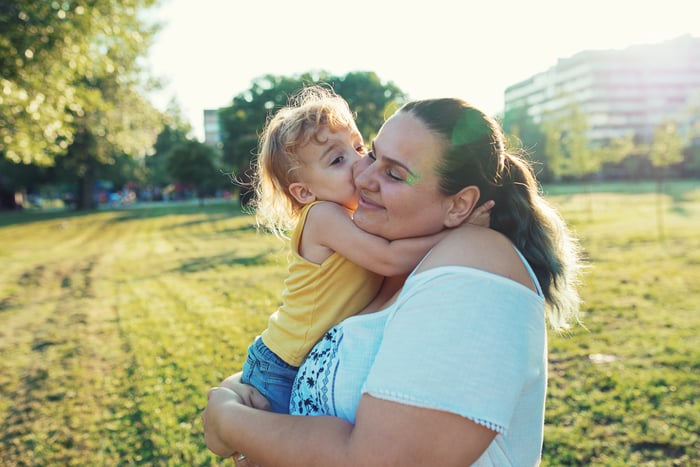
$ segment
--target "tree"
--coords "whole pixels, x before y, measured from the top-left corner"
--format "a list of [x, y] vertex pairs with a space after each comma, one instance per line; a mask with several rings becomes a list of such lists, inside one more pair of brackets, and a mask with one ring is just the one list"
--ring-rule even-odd
[[191, 126], [185, 119], [178, 104], [174, 101], [171, 101], [164, 115], [164, 125], [157, 137], [153, 147], [153, 154], [146, 157], [145, 161], [146, 177], [147, 183], [155, 187], [162, 188], [172, 182], [170, 175], [167, 170], [167, 161], [173, 149], [188, 141], [188, 136], [192, 130]]
[[683, 111], [684, 116], [687, 123], [685, 130], [685, 140], [687, 145], [684, 154], [685, 155], [683, 176], [698, 177], [700, 174], [700, 88], [690, 95]]
[[21, 209], [22, 205], [17, 202], [16, 195], [18, 192], [21, 196], [31, 193], [36, 193], [41, 185], [51, 180], [52, 172], [49, 168], [34, 165], [16, 164], [9, 160], [0, 157], [0, 210], [8, 210]]
[[268, 117], [278, 109], [286, 105], [290, 97], [300, 90], [303, 86], [315, 83], [329, 85], [340, 95], [347, 100], [352, 110], [357, 113], [357, 124], [364, 137], [369, 138], [376, 134], [386, 115], [405, 100], [405, 95], [400, 89], [391, 83], [383, 84], [374, 72], [360, 72], [350, 73], [342, 77], [335, 77], [324, 71], [317, 71], [291, 76], [280, 76], [266, 75], [253, 80], [251, 89], [234, 97], [231, 106], [221, 109], [219, 115], [222, 130], [223, 154], [223, 161], [239, 185], [239, 199], [244, 206], [251, 195], [249, 188], [253, 173], [252, 162], [257, 151], [258, 137]]
[[592, 154], [594, 158], [600, 161], [601, 166], [608, 164], [618, 164], [627, 159], [631, 165], [633, 159], [639, 159], [641, 152], [645, 151], [645, 147], [636, 143], [633, 133], [628, 135], [607, 141], [605, 145], [593, 148]]
[[546, 136], [541, 126], [537, 124], [529, 114], [527, 106], [522, 106], [510, 109], [503, 115], [502, 122], [503, 127], [510, 148], [523, 148], [529, 157], [538, 173], [538, 179], [543, 182], [551, 181], [554, 176], [547, 159], [546, 142]]
[[140, 60], [147, 50], [157, 29], [155, 25], [147, 25], [141, 18], [140, 11], [154, 5], [157, 0], [128, 0], [117, 2], [110, 0], [79, 0], [71, 2], [13, 2], [0, 10], [0, 23], [3, 33], [0, 43], [0, 67], [2, 98], [0, 109], [0, 150], [5, 158], [17, 163], [52, 166], [58, 157], [65, 156], [64, 167], [74, 170], [74, 183], [78, 188], [79, 207], [94, 207], [92, 190], [98, 167], [113, 161], [115, 157], [124, 154], [134, 157], [143, 157], [152, 144], [161, 124], [159, 114], [144, 96], [152, 82], [147, 77]]
[[589, 127], [587, 118], [574, 101], [556, 113], [552, 113], [547, 117], [543, 126], [546, 138], [546, 147], [551, 169], [557, 178], [577, 178], [584, 181], [590, 175], [599, 172], [602, 162], [594, 157], [587, 134]]
[[76, 91], [74, 82], [87, 71], [87, 59], [88, 37], [92, 37], [91, 15], [83, 5], [74, 5], [46, 2], [14, 2], [3, 1], [0, 10], [0, 87], [2, 91], [0, 111], [0, 152], [13, 162], [50, 164], [56, 154], [63, 154], [72, 140], [73, 133], [71, 125], [72, 114], [82, 112], [82, 98]]
[[604, 144], [596, 146], [589, 140], [588, 133], [590, 128], [587, 117], [575, 102], [571, 101], [569, 105], [559, 111], [555, 116], [551, 115], [543, 125], [546, 141], [545, 145], [548, 159], [553, 171], [558, 177], [575, 178], [583, 182], [588, 200], [588, 206], [589, 218], [593, 217], [592, 179], [594, 175], [600, 174], [605, 163], [619, 162], [625, 157], [635, 152], [635, 147], [633, 135], [611, 139]]
[[664, 236], [663, 213], [663, 187], [667, 172], [670, 166], [682, 162], [683, 158], [683, 142], [678, 133], [678, 129], [675, 122], [668, 122], [659, 126], [655, 131], [652, 142], [650, 147], [649, 156], [656, 173], [657, 187], [657, 224], [659, 236], [662, 240]]
[[216, 159], [218, 154], [213, 148], [195, 140], [189, 140], [174, 148], [167, 159], [166, 166], [168, 172], [172, 177], [175, 180], [186, 186], [189, 186], [195, 189], [201, 205], [203, 205], [205, 196], [215, 185], [215, 177], [222, 175], [217, 169]]
[[691, 177], [696, 177], [700, 176], [700, 139], [698, 139], [686, 149], [685, 153], [685, 168], [684, 175]]
[[312, 82], [327, 76], [327, 74], [313, 75], [307, 73], [293, 77], [286, 77], [270, 75], [266, 75], [253, 80], [251, 89], [234, 97], [231, 106], [221, 109], [219, 115], [222, 132], [223, 154], [223, 161], [232, 177], [238, 183], [239, 198], [243, 206], [251, 195], [250, 184], [253, 174], [251, 163], [257, 148], [258, 136], [270, 112], [286, 104], [289, 98], [293, 94], [306, 83]]
[[330, 78], [330, 83], [335, 91], [347, 101], [352, 111], [356, 113], [358, 129], [367, 141], [371, 141], [377, 133], [387, 117], [392, 114], [406, 101], [406, 95], [392, 82], [382, 83], [379, 77], [373, 72], [351, 72], [342, 77]]

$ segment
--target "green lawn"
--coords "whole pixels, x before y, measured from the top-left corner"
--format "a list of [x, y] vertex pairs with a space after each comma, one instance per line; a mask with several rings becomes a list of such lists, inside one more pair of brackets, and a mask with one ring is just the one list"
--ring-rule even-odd
[[[0, 405], [0, 464], [5, 465], [232, 465], [209, 454], [202, 443], [200, 416], [207, 388], [241, 367], [247, 346], [279, 302], [287, 255], [278, 239], [257, 233], [251, 217], [240, 212], [235, 205], [218, 203], [205, 206], [160, 206], [88, 213], [36, 212], [0, 213]], [[543, 465], [697, 465], [700, 451], [700, 183], [669, 184], [665, 197], [658, 199], [652, 185], [597, 185], [593, 188], [547, 187], [546, 193], [578, 233], [590, 265], [583, 283], [583, 324], [565, 335], [550, 334], [550, 375]]]

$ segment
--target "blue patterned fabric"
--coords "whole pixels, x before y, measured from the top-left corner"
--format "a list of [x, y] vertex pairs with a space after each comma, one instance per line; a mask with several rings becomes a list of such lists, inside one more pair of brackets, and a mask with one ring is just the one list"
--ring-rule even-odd
[[303, 366], [299, 371], [294, 385], [290, 402], [290, 412], [299, 415], [332, 415], [337, 416], [333, 397], [334, 377], [340, 364], [337, 358], [337, 352], [343, 336], [342, 326], [338, 325], [329, 330], [308, 355]]

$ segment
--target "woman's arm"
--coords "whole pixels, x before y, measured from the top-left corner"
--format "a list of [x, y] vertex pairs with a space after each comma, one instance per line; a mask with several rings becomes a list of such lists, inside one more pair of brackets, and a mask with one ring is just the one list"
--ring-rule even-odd
[[463, 417], [451, 413], [390, 402], [364, 395], [359, 406], [355, 425], [335, 417], [301, 417], [261, 411], [245, 406], [235, 392], [225, 388], [214, 388], [209, 394], [209, 402], [202, 416], [207, 446], [216, 454], [228, 456], [236, 449], [258, 464], [267, 466], [304, 467], [323, 466], [383, 466], [423, 465], [458, 466], [469, 465], [479, 458], [495, 436], [494, 432]]

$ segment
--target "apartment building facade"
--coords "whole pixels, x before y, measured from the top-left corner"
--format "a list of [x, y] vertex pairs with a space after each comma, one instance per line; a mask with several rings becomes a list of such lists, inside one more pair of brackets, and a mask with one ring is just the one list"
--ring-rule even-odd
[[204, 143], [213, 147], [220, 147], [222, 141], [221, 132], [218, 114], [219, 109], [204, 109], [203, 113], [204, 135]]
[[682, 132], [687, 132], [700, 121], [700, 39], [687, 35], [657, 44], [637, 45], [618, 50], [588, 50], [560, 60], [549, 69], [508, 87], [505, 92], [505, 113], [524, 106], [536, 123], [541, 123], [574, 103], [587, 117], [590, 128], [588, 137], [595, 144], [602, 144], [606, 141], [633, 133], [640, 142], [649, 142], [658, 126], [673, 120]]

